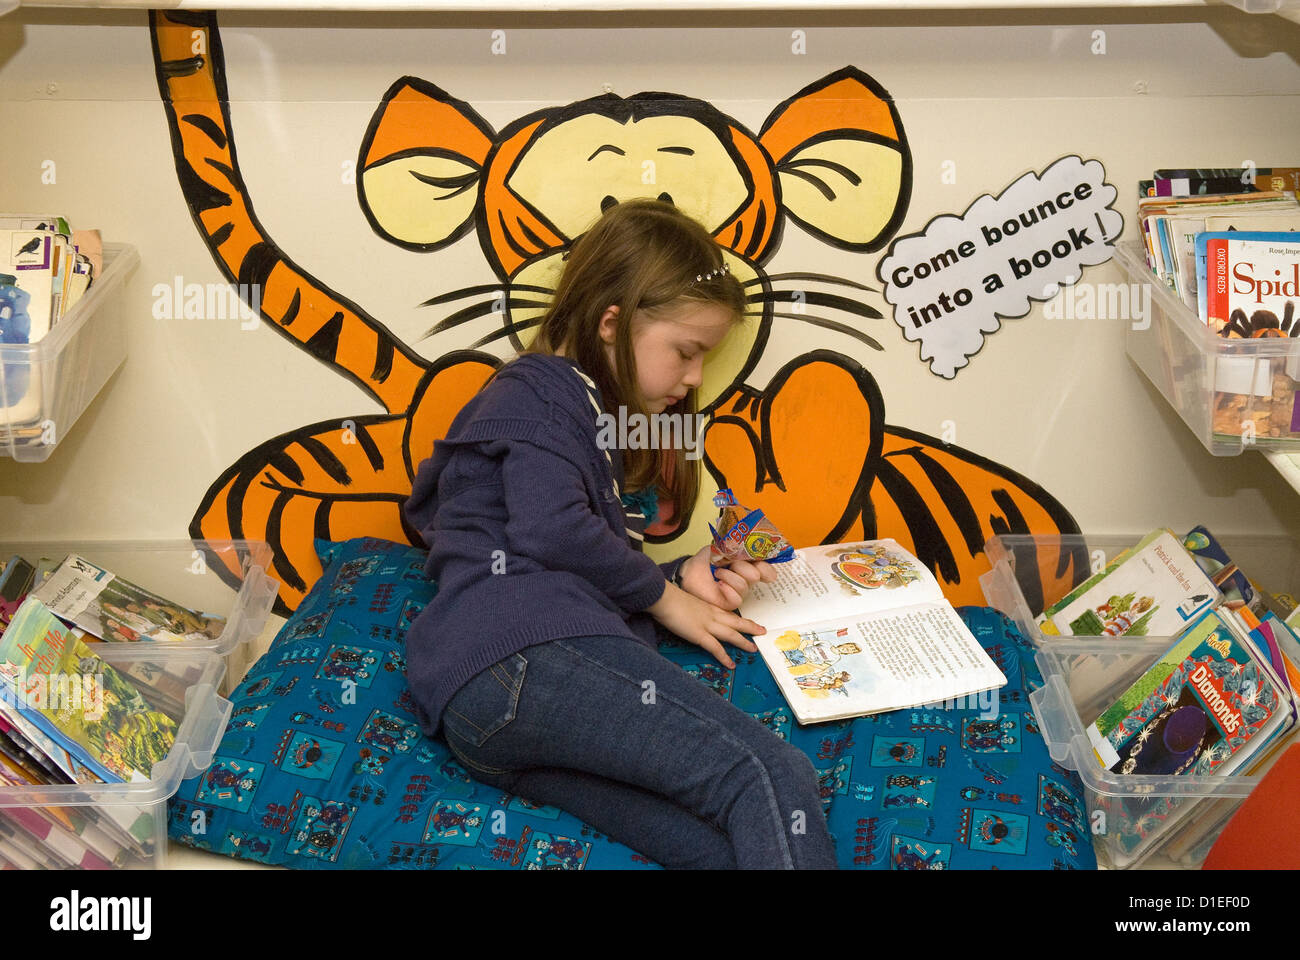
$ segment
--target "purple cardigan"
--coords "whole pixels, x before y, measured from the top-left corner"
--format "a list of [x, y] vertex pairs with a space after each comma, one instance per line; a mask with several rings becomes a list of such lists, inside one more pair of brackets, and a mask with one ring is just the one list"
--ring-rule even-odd
[[446, 702], [475, 674], [527, 646], [560, 638], [595, 634], [622, 635], [656, 650], [660, 628], [644, 610], [657, 601], [686, 556], [658, 565], [641, 551], [645, 516], [627, 512], [615, 489], [622, 490], [623, 466], [620, 450], [601, 451], [597, 443], [598, 395], [571, 359], [529, 353], [505, 365], [491, 382], [465, 405], [416, 475], [404, 515], [431, 548], [425, 571], [438, 585], [437, 594], [414, 621], [407, 633], [408, 682], [423, 713], [418, 719], [426, 734], [437, 736]]

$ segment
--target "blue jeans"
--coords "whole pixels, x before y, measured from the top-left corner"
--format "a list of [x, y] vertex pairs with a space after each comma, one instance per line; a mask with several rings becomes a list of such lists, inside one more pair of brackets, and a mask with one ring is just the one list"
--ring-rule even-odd
[[617, 636], [582, 636], [532, 645], [477, 674], [450, 700], [443, 717], [443, 735], [449, 747], [475, 779], [531, 801], [565, 809], [598, 830], [668, 868], [836, 868], [834, 853], [819, 799], [817, 775], [808, 757], [666, 658], [631, 639]]

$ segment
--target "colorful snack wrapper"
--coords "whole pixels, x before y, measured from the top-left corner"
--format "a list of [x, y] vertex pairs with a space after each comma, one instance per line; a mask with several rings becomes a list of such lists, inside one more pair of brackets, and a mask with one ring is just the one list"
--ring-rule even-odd
[[725, 564], [738, 557], [747, 559], [778, 563], [792, 559], [795, 550], [761, 510], [750, 511], [738, 504], [731, 490], [726, 488], [718, 491], [713, 500], [715, 505], [722, 509], [717, 528], [709, 525], [714, 538], [711, 545], [710, 558], [712, 565]]

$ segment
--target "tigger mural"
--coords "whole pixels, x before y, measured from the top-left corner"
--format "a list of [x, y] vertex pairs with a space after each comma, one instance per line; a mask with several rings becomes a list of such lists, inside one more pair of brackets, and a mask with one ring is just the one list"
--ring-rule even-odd
[[[403, 76], [383, 95], [360, 144], [356, 181], [360, 206], [375, 232], [401, 248], [434, 254], [473, 230], [498, 283], [436, 295], [430, 306], [477, 298], [474, 305], [445, 315], [431, 333], [497, 313], [502, 324], [472, 346], [428, 360], [343, 293], [330, 290], [281, 250], [259, 223], [236, 157], [220, 38], [214, 14], [171, 10], [150, 12], [155, 65], [181, 190], [198, 229], [226, 280], [260, 291], [259, 314], [274, 329], [371, 395], [381, 410], [302, 426], [246, 452], [211, 484], [189, 527], [196, 539], [266, 539], [282, 586], [275, 610], [287, 616], [322, 572], [312, 540], [369, 536], [419, 543], [400, 512], [418, 465], [500, 361], [477, 348], [502, 339], [517, 351], [527, 345], [572, 242], [610, 204], [647, 194], [674, 203], [709, 227], [750, 296], [752, 315], [708, 360], [699, 409], [712, 418], [704, 438], [704, 463], [717, 487], [731, 487], [744, 505], [764, 509], [797, 546], [890, 536], [927, 563], [954, 604], [985, 602], [977, 579], [989, 566], [981, 549], [998, 533], [1078, 533], [1069, 511], [1033, 481], [972, 452], [886, 421], [884, 398], [868, 368], [842, 353], [819, 349], [788, 360], [766, 385], [746, 382], [765, 349], [773, 323], [798, 320], [848, 333], [877, 352], [885, 349], [871, 334], [892, 328], [864, 298], [878, 292], [854, 281], [815, 273], [769, 274], [766, 269], [790, 220], [825, 244], [866, 254], [882, 248], [904, 220], [911, 194], [911, 156], [900, 115], [885, 89], [852, 65], [828, 74], [774, 107], [758, 135], [707, 103], [674, 93], [608, 94], [530, 113], [497, 132], [469, 105], [427, 81]], [[1040, 550], [1019, 565], [1030, 594], [1060, 595], [1086, 574], [1086, 554]], [[663, 559], [706, 543], [712, 490], [706, 478], [700, 506], [686, 522], [666, 516], [647, 531], [648, 551]], [[654, 161], [653, 186], [642, 182], [646, 160]]]

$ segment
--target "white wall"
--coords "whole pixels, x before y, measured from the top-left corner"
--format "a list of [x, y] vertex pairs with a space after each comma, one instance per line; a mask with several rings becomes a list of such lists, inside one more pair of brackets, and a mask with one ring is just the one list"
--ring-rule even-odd
[[[449, 15], [220, 15], [237, 149], [260, 221], [288, 255], [412, 342], [437, 318], [415, 304], [452, 287], [492, 280], [473, 235], [437, 254], [403, 252], [372, 233], [340, 171], [353, 160], [379, 96], [403, 73], [425, 78], [471, 104], [498, 130], [526, 112], [599, 94], [665, 90], [709, 100], [757, 133], [772, 108], [807, 84], [849, 63], [874, 76], [898, 102], [913, 154], [915, 183], [904, 234], [1069, 153], [1099, 159], [1119, 193], [1127, 240], [1135, 237], [1135, 182], [1160, 165], [1300, 164], [1300, 27], [1277, 18], [1192, 8], [1146, 23], [1114, 13], [753, 14]], [[327, 418], [379, 411], [364, 394], [267, 328], [241, 332], [237, 321], [154, 320], [151, 311], [155, 283], [221, 281], [181, 199], [154, 73], [145, 14], [23, 9], [0, 20], [0, 210], [54, 212], [139, 248], [143, 263], [122, 294], [127, 314], [127, 363], [44, 464], [0, 463], [0, 538], [183, 537], [199, 500], [217, 475], [251, 447], [281, 432]], [[879, 355], [836, 335], [781, 325], [751, 381], [760, 387], [784, 359], [820, 344], [853, 354], [870, 367], [885, 396], [888, 423], [936, 435], [952, 420], [957, 444], [1030, 476], [1063, 502], [1086, 532], [1141, 532], [1161, 523], [1181, 530], [1203, 521], [1222, 534], [1280, 530], [1300, 539], [1300, 499], [1258, 455], [1211, 457], [1124, 355], [1124, 321], [1046, 320], [1038, 307], [1023, 319], [1009, 321], [952, 381], [934, 377], [888, 318], [870, 330], [887, 348]], [[878, 257], [829, 249], [791, 223], [771, 269], [816, 269], [871, 283]], [[418, 344], [429, 357], [466, 342], [484, 327]], [[1090, 269], [1089, 281], [1121, 281], [1117, 265]], [[491, 54], [493, 29], [506, 30], [507, 55]], [[793, 30], [806, 32], [806, 54], [791, 53]], [[56, 162], [57, 183], [41, 184], [45, 160]], [[955, 162], [956, 183], [940, 182], [944, 161]], [[1096, 29], [1105, 30], [1106, 53], [1092, 53]]]

